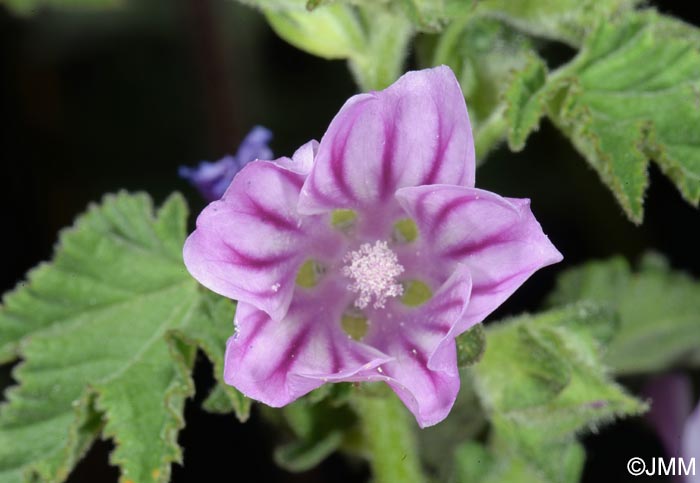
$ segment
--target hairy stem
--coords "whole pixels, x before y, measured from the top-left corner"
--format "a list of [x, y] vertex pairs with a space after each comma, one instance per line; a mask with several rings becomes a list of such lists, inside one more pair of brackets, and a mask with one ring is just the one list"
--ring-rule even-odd
[[360, 421], [366, 450], [368, 454], [375, 483], [422, 483], [426, 481], [421, 469], [415, 432], [416, 424], [399, 399], [393, 394], [387, 394], [384, 398], [373, 395], [357, 394], [354, 400]]

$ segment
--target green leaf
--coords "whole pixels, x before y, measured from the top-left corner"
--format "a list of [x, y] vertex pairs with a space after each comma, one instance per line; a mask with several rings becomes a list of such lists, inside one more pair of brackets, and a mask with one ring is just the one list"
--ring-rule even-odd
[[488, 448], [478, 443], [472, 441], [462, 444], [457, 450], [455, 456], [456, 463], [455, 480], [460, 483], [577, 483], [580, 479], [586, 454], [580, 444], [573, 441], [550, 443], [542, 443], [532, 446], [524, 446], [517, 438], [509, 440], [501, 434], [495, 434]]
[[347, 59], [362, 51], [365, 46], [365, 37], [361, 23], [352, 6], [337, 3], [317, 8], [311, 12], [304, 9], [294, 10], [280, 10], [266, 9], [265, 14], [268, 22], [278, 35], [291, 44], [298, 48], [314, 55], [328, 59]]
[[543, 89], [547, 80], [547, 67], [539, 57], [532, 55], [524, 68], [517, 72], [514, 76], [504, 95], [506, 104], [506, 116], [508, 127], [508, 141], [510, 149], [518, 152], [524, 148], [526, 139], [532, 131], [536, 131], [545, 108], [545, 97]]
[[639, 414], [647, 408], [644, 404], [630, 396], [609, 377], [601, 360], [604, 347], [617, 327], [614, 314], [608, 307], [585, 302], [531, 316], [523, 316], [487, 327], [488, 350], [481, 362], [470, 369], [476, 390], [492, 424], [487, 447], [469, 441], [457, 449], [456, 456], [456, 480], [482, 483], [519, 482], [572, 483], [579, 480], [585, 457], [583, 449], [576, 441], [576, 434], [585, 429], [592, 429], [616, 417]]
[[149, 197], [122, 193], [105, 197], [101, 206], [93, 205], [71, 228], [62, 232], [53, 261], [30, 271], [27, 282], [5, 297], [0, 312], [0, 354], [5, 362], [20, 356], [23, 360], [13, 373], [18, 385], [7, 391], [7, 401], [0, 409], [0, 480], [9, 483], [27, 481], [63, 481], [97, 435], [113, 438], [116, 446], [110, 460], [121, 467], [123, 482], [168, 482], [171, 463], [182, 460], [176, 434], [184, 423], [182, 416], [184, 400], [195, 391], [190, 376], [196, 348], [173, 335], [172, 331], [206, 331], [199, 287], [183, 267], [181, 255], [187, 211], [183, 198], [173, 195], [155, 215]]
[[357, 5], [341, 2], [312, 4], [311, 12], [304, 7], [304, 1], [275, 2], [268, 7], [266, 2], [254, 2], [263, 9], [268, 21], [277, 34], [291, 44], [302, 50], [327, 59], [347, 59], [351, 70], [361, 88], [366, 91], [385, 88], [399, 77], [413, 31], [410, 21], [402, 15], [396, 14], [383, 3], [363, 2]]
[[458, 363], [459, 367], [467, 367], [475, 364], [480, 361], [483, 356], [486, 349], [486, 343], [485, 332], [482, 324], [478, 324], [456, 338], [458, 354]]
[[180, 341], [190, 347], [200, 348], [214, 365], [214, 373], [217, 384], [207, 399], [204, 403], [204, 408], [214, 413], [225, 413], [234, 412], [238, 420], [244, 422], [249, 418], [251, 400], [245, 397], [238, 391], [223, 381], [224, 367], [224, 351], [227, 339], [233, 334], [233, 322], [236, 306], [232, 301], [208, 291], [203, 291], [198, 312], [184, 325], [169, 332], [167, 336], [176, 341]]
[[[537, 427], [527, 428], [509, 421], [496, 418], [490, 439], [492, 450], [498, 455], [501, 460], [505, 457], [510, 460], [506, 466], [505, 481], [539, 481], [556, 483], [565, 482], [579, 482], [585, 459], [585, 452], [583, 448], [575, 439], [573, 435], [551, 439], [548, 434], [540, 432]], [[503, 470], [497, 466], [496, 470]]]
[[528, 133], [539, 120], [544, 105], [554, 124], [566, 134], [611, 190], [631, 220], [640, 224], [643, 218], [643, 201], [648, 182], [648, 160], [654, 160], [665, 174], [674, 182], [686, 200], [696, 206], [700, 203], [700, 132], [694, 128], [700, 121], [700, 30], [646, 10], [614, 21], [603, 21], [587, 38], [580, 53], [574, 60], [551, 75], [545, 84], [541, 72], [523, 73], [517, 77], [509, 92], [510, 105], [514, 107], [509, 117], [511, 146], [520, 149]]
[[455, 452], [455, 481], [459, 483], [479, 483], [488, 481], [486, 478], [493, 469], [497, 455], [493, 455], [486, 447], [481, 444], [474, 441], [468, 441], [459, 446]]
[[444, 0], [399, 0], [407, 15], [416, 26], [422, 30], [430, 32], [441, 30], [444, 25], [446, 18], [445, 4]]
[[449, 65], [459, 79], [469, 110], [470, 119], [474, 133], [477, 155], [480, 160], [497, 144], [505, 138], [506, 128], [504, 95], [514, 71], [523, 69], [534, 52], [528, 39], [500, 22], [495, 20], [476, 17], [466, 17], [451, 23], [439, 37], [429, 65]]
[[364, 25], [366, 41], [364, 48], [349, 58], [349, 65], [359, 86], [364, 91], [385, 89], [402, 74], [409, 43], [415, 33], [411, 24], [405, 17], [385, 8], [380, 5], [369, 4], [357, 7], [357, 11]]
[[340, 448], [347, 434], [356, 424], [356, 417], [347, 404], [337, 404], [335, 399], [328, 397], [320, 401], [312, 402], [313, 398], [308, 397], [285, 407], [283, 411], [286, 421], [295, 434], [296, 440], [279, 447], [275, 450], [274, 457], [276, 463], [289, 471], [297, 472], [309, 470], [317, 465], [332, 453]]
[[660, 371], [682, 362], [700, 348], [700, 283], [684, 274], [670, 270], [664, 260], [656, 255], [646, 255], [642, 262], [640, 269], [634, 272], [623, 258], [618, 257], [605, 261], [593, 262], [565, 272], [558, 280], [557, 287], [550, 300], [550, 304], [562, 304], [580, 300], [589, 300], [610, 305], [620, 313], [620, 327], [610, 342], [605, 359], [606, 364], [617, 373], [624, 374]]
[[485, 0], [471, 0], [471, 14], [488, 16], [496, 18], [531, 35], [562, 41], [577, 47], [593, 25], [625, 14], [642, 0]]
[[477, 391], [486, 410], [494, 417], [517, 426], [519, 431], [533, 431], [549, 440], [565, 438], [583, 429], [593, 427], [621, 415], [637, 414], [645, 410], [645, 405], [630, 396], [608, 377], [606, 369], [601, 360], [603, 333], [601, 327], [608, 321], [615, 323], [611, 310], [589, 304], [571, 306], [532, 316], [524, 316], [489, 327], [487, 331], [488, 348], [481, 362], [471, 369]]
[[[560, 361], [560, 355], [563, 351], [562, 341], [550, 332], [537, 331], [521, 323], [516, 326], [510, 324], [501, 324], [498, 328], [490, 330], [488, 334], [489, 349], [476, 369], [481, 393], [487, 406], [501, 412], [505, 412], [544, 404], [554, 399], [570, 382], [571, 372], [569, 365]], [[542, 340], [545, 336], [550, 340]]]

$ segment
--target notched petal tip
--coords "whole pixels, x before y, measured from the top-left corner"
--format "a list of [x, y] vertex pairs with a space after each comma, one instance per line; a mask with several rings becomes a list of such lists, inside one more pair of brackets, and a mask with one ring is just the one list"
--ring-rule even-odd
[[459, 375], [451, 375], [435, 371], [433, 377], [435, 388], [425, 387], [426, 391], [418, 391], [415, 387], [410, 389], [399, 380], [387, 378], [387, 382], [393, 390], [415, 417], [418, 424], [422, 429], [438, 424], [448, 416], [456, 400], [460, 386], [460, 380]]

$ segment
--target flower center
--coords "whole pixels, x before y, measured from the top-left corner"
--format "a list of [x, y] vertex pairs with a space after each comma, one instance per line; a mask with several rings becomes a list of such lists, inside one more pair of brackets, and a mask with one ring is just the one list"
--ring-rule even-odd
[[367, 243], [362, 244], [358, 250], [347, 253], [343, 260], [347, 263], [342, 269], [342, 274], [351, 279], [352, 283], [347, 288], [359, 295], [355, 302], [355, 306], [361, 309], [365, 308], [373, 299], [375, 308], [384, 308], [387, 297], [394, 297], [403, 295], [403, 286], [395, 280], [404, 271], [404, 267], [400, 264], [396, 255], [388, 246], [386, 241], [376, 241], [374, 245]]

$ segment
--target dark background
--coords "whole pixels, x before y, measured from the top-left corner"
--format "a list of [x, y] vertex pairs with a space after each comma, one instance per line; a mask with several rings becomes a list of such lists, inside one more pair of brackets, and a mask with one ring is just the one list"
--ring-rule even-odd
[[[127, 1], [125, 7], [104, 13], [42, 11], [31, 18], [17, 18], [0, 6], [0, 254], [0, 290], [10, 290], [30, 267], [50, 258], [57, 231], [106, 192], [147, 190], [159, 204], [173, 189], [185, 192], [194, 214], [205, 205], [194, 191], [177, 176], [177, 168], [232, 153], [251, 125], [262, 124], [274, 131], [273, 151], [286, 156], [308, 139], [320, 138], [334, 113], [356, 89], [343, 61], [328, 62], [302, 53], [277, 38], [259, 14], [232, 1], [220, 0]], [[533, 209], [546, 232], [566, 257], [563, 263], [538, 273], [491, 318], [538, 308], [558, 272], [585, 260], [623, 254], [634, 262], [644, 250], [653, 249], [665, 254], [674, 266], [700, 277], [700, 213], [683, 201], [673, 185], [652, 166], [644, 223], [640, 228], [629, 223], [607, 189], [559, 133], [546, 122], [522, 153], [514, 154], [499, 148], [477, 172], [477, 186], [509, 196], [533, 198]], [[254, 412], [251, 422], [238, 425], [232, 416], [207, 415], [198, 406], [212, 384], [210, 365], [201, 357], [196, 370], [197, 396], [186, 405], [187, 426], [179, 438], [185, 449], [185, 465], [174, 469], [174, 482], [287, 481], [331, 482], [367, 480], [367, 469], [335, 455], [313, 472], [294, 476], [274, 467], [270, 454], [275, 440]], [[640, 418], [613, 425], [584, 439], [589, 452], [584, 481], [623, 481], [628, 476], [624, 467], [629, 456], [649, 457], [662, 455], [660, 443]], [[113, 482], [119, 473], [107, 463], [111, 442], [99, 442], [74, 472], [69, 482]], [[700, 14], [692, 1], [653, 1], [660, 10], [700, 25]], [[552, 56], [564, 58], [572, 53], [563, 47], [553, 47]], [[7, 365], [0, 373], [0, 387], [11, 383]], [[642, 382], [630, 380], [626, 382], [636, 388]]]

